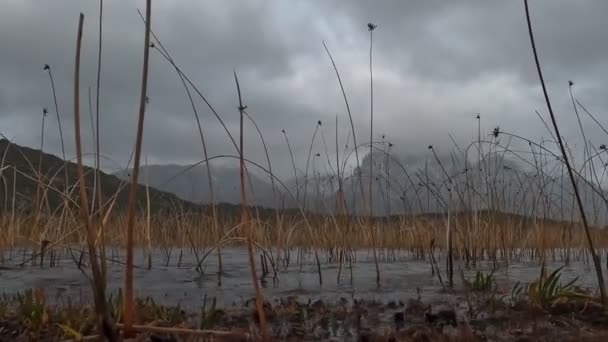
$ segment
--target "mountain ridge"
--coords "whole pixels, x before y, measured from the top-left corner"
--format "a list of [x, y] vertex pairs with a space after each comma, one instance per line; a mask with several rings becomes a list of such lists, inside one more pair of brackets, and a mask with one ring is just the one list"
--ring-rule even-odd
[[[78, 176], [76, 163], [63, 160], [59, 157], [36, 149], [16, 144], [6, 139], [0, 139], [0, 154], [2, 158], [0, 162], [0, 176], [2, 180], [0, 184], [0, 193], [3, 193], [5, 198], [15, 198], [15, 208], [5, 200], [0, 202], [0, 209], [29, 212], [35, 209], [35, 200], [41, 179], [43, 186], [39, 187], [47, 193], [39, 198], [44, 198], [47, 209], [51, 214], [65, 203], [63, 191], [66, 190], [64, 164], [67, 168], [67, 187], [70, 192], [70, 196], [76, 203], [79, 193], [76, 188]], [[99, 170], [102, 196], [106, 201], [116, 196], [116, 210], [125, 210], [128, 200], [128, 183], [113, 175]], [[155, 211], [172, 210], [172, 206], [178, 206], [187, 210], [195, 210], [197, 205], [179, 198], [173, 194], [164, 192], [150, 186], [148, 189], [151, 201], [150, 208]], [[95, 168], [83, 165], [87, 187], [89, 206], [93, 198], [94, 174]], [[138, 185], [136, 204], [141, 211], [147, 207], [146, 186]], [[41, 170], [39, 178], [37, 170]], [[17, 191], [13, 194], [13, 188]]]

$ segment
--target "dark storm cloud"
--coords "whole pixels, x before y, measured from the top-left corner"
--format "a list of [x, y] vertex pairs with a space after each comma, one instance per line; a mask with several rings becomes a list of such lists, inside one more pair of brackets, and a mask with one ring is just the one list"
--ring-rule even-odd
[[[536, 139], [547, 134], [533, 110], [546, 114], [529, 45], [522, 1], [385, 1], [381, 2], [359, 1], [156, 1], [153, 6], [153, 29], [181, 68], [209, 99], [234, 135], [238, 134], [237, 98], [232, 71], [237, 69], [247, 107], [264, 133], [275, 168], [283, 175], [291, 174], [288, 151], [281, 130], [287, 130], [299, 168], [303, 168], [317, 120], [321, 120], [330, 151], [333, 151], [335, 115], [339, 115], [341, 145], [346, 143], [348, 120], [336, 77], [320, 42], [325, 40], [338, 64], [354, 117], [359, 143], [368, 140], [369, 108], [368, 21], [379, 25], [374, 34], [375, 140], [384, 134], [394, 143], [396, 153], [423, 153], [430, 143], [445, 151], [451, 149], [448, 132], [464, 145], [476, 135], [475, 113], [481, 113], [483, 126], [488, 131], [495, 126]], [[79, 11], [85, 13], [81, 100], [86, 148], [92, 150], [88, 105], [88, 86], [95, 95], [98, 2], [67, 0], [44, 2], [30, 0], [5, 2], [0, 17], [0, 132], [14, 138], [17, 143], [39, 146], [41, 108], [48, 107], [50, 111], [44, 149], [59, 154], [60, 146], [48, 77], [41, 67], [47, 63], [52, 66], [69, 156], [73, 156], [72, 85], [76, 25]], [[600, 119], [608, 103], [606, 99], [608, 67], [603, 14], [608, 13], [608, 3], [600, 0], [569, 1], [531, 0], [534, 28], [551, 95], [567, 136], [574, 141], [579, 134], [568, 93], [568, 80], [575, 80], [575, 93]], [[133, 145], [143, 47], [143, 25], [136, 9], [144, 10], [144, 0], [132, 1], [105, 1], [101, 102], [102, 150], [107, 157], [106, 168], [126, 163]], [[152, 50], [144, 151], [150, 163], [190, 162], [202, 159], [200, 139], [189, 101], [176, 73], [157, 51]], [[195, 99], [211, 155], [234, 154], [234, 147], [219, 124], [199, 97]], [[246, 154], [265, 165], [264, 153], [254, 128], [248, 125]], [[606, 137], [588, 122], [589, 138], [597, 145]], [[319, 136], [313, 149], [320, 153], [324, 148]]]

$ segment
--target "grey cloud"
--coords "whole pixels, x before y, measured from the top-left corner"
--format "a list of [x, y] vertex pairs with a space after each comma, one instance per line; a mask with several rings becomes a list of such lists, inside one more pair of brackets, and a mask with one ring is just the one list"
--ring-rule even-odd
[[[154, 2], [153, 28], [182, 69], [210, 100], [234, 135], [238, 134], [238, 115], [233, 69], [238, 71], [246, 105], [264, 133], [276, 171], [287, 178], [291, 173], [289, 155], [281, 130], [288, 132], [299, 168], [303, 170], [316, 121], [321, 119], [333, 161], [335, 114], [340, 118], [340, 145], [345, 144], [349, 125], [336, 77], [320, 42], [325, 40], [338, 64], [352, 109], [359, 143], [368, 141], [369, 109], [368, 34], [366, 25], [369, 20], [379, 25], [374, 34], [375, 140], [385, 134], [395, 145], [394, 150], [401, 154], [427, 153], [429, 143], [444, 151], [452, 149], [448, 132], [463, 146], [477, 135], [475, 113], [481, 113], [483, 128], [488, 132], [495, 126], [536, 139], [548, 135], [533, 110], [546, 114], [529, 45], [522, 2], [370, 1], [257, 1]], [[79, 11], [86, 13], [83, 55], [81, 100], [86, 149], [92, 150], [86, 88], [91, 86], [94, 94], [97, 53], [97, 1], [61, 0], [43, 4], [32, 0], [9, 3], [0, 14], [0, 132], [28, 146], [38, 146], [41, 107], [51, 109], [45, 140], [46, 149], [58, 154], [60, 150], [48, 76], [41, 68], [46, 62], [52, 66], [69, 154], [73, 155], [72, 87], [75, 32]], [[540, 0], [531, 2], [536, 37], [551, 95], [568, 139], [578, 140], [579, 132], [569, 98], [567, 80], [574, 79], [576, 94], [601, 120], [606, 101], [608, 69], [604, 17], [608, 4], [601, 0], [577, 2]], [[144, 0], [130, 1], [105, 1], [101, 102], [102, 151], [109, 157], [106, 168], [126, 163], [133, 144], [143, 48], [143, 24], [135, 9], [144, 9]], [[151, 60], [148, 112], [145, 135], [145, 154], [155, 163], [186, 163], [202, 159], [202, 149], [191, 108], [176, 72], [154, 49]], [[211, 155], [234, 154], [234, 147], [203, 101], [195, 99]], [[265, 156], [255, 129], [247, 125], [246, 154], [265, 165]], [[590, 140], [599, 142], [607, 138], [586, 119]], [[313, 148], [318, 153], [325, 149], [319, 136]]]

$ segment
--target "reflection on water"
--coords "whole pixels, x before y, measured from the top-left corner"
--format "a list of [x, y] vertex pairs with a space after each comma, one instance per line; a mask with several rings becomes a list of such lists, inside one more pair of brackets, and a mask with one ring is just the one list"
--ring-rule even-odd
[[[297, 260], [297, 252], [293, 250], [288, 270], [282, 269], [277, 283], [270, 274], [262, 282], [264, 295], [268, 297], [281, 297], [293, 295], [333, 301], [343, 297], [352, 297], [387, 300], [405, 299], [418, 296], [417, 289], [422, 289], [422, 299], [440, 296], [438, 292], [441, 286], [437, 277], [432, 275], [429, 262], [399, 256], [395, 261], [380, 264], [382, 283], [380, 287], [376, 286], [374, 266], [370, 251], [359, 251], [351, 269], [348, 263], [342, 266], [340, 281], [338, 281], [339, 264], [321, 261], [323, 282], [320, 286], [316, 263], [310, 255], [301, 266]], [[144, 268], [148, 261], [143, 250], [137, 250], [136, 257], [137, 268], [133, 271], [137, 297], [151, 296], [158, 302], [165, 304], [179, 304], [183, 307], [197, 307], [201, 305], [204, 297], [216, 297], [219, 305], [229, 305], [250, 299], [253, 295], [245, 248], [227, 248], [222, 250], [223, 272], [220, 286], [218, 282], [216, 253], [211, 253], [202, 266], [202, 273], [195, 270], [197, 264], [195, 255], [184, 250], [180, 262], [179, 258], [180, 250], [174, 250], [168, 264], [165, 251], [157, 250], [152, 254], [152, 269]], [[50, 299], [69, 298], [73, 301], [87, 301], [90, 295], [88, 281], [70, 257], [63, 257], [55, 267], [18, 266], [25, 256], [13, 252], [13, 260], [6, 259], [0, 270], [0, 293], [10, 294], [34, 287], [44, 288]], [[508, 290], [518, 281], [525, 283], [538, 278], [540, 267], [538, 262], [519, 262], [499, 265], [495, 273], [499, 288]], [[588, 264], [578, 261], [564, 267], [561, 280], [566, 282], [578, 276], [580, 284], [587, 287], [596, 287], [595, 274]], [[122, 286], [123, 266], [117, 262], [108, 262], [108, 291], [113, 292]], [[124, 260], [123, 254], [114, 250], [107, 255], [115, 260]], [[460, 264], [455, 263], [455, 281], [460, 282]], [[476, 267], [488, 272], [493, 266], [489, 263]], [[561, 263], [551, 262], [547, 264], [549, 270], [559, 267]], [[475, 273], [475, 269], [464, 271], [467, 278]], [[259, 258], [256, 271], [261, 274]], [[444, 260], [439, 260], [439, 265], [443, 268]]]

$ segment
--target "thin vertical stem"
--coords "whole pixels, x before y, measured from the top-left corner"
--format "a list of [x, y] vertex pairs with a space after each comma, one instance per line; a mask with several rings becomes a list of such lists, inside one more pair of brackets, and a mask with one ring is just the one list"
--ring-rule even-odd
[[144, 119], [145, 115], [149, 60], [151, 16], [151, 0], [146, 0], [146, 7], [145, 33], [144, 44], [144, 52], [142, 72], [141, 91], [139, 105], [139, 111], [135, 151], [134, 166], [132, 172], [128, 204], [128, 218], [125, 275], [125, 286], [124, 317], [124, 332], [126, 338], [132, 336], [132, 326], [134, 317], [133, 286], [133, 251], [135, 218], [136, 200], [136, 193], [138, 185], [138, 181], [143, 135]]
[[452, 233], [451, 218], [452, 196], [452, 189], [450, 188], [448, 192], [447, 219], [446, 239], [447, 251], [448, 255], [446, 260], [447, 264], [448, 282], [448, 286], [453, 287], [453, 242]]
[[286, 143], [288, 148], [291, 160], [294, 173], [295, 182], [296, 190], [296, 204], [299, 205], [299, 184], [298, 180], [297, 169], [295, 163], [295, 161], [291, 147], [286, 131], [283, 128], [282, 132], [285, 138]]
[[82, 158], [82, 147], [80, 134], [79, 89], [80, 61], [80, 57], [84, 19], [84, 14], [80, 13], [78, 29], [77, 42], [75, 61], [74, 84], [74, 108], [75, 140], [77, 159], [77, 167], [80, 195], [80, 209], [82, 217], [85, 222], [87, 237], [87, 243], [91, 268], [93, 279], [94, 298], [96, 311], [100, 330], [109, 341], [117, 341], [116, 334], [113, 325], [107, 312], [105, 296], [105, 280], [102, 275], [97, 256], [95, 244], [95, 233], [93, 224], [89, 214], [87, 194]]
[[252, 230], [249, 221], [245, 183], [246, 171], [245, 173], [244, 150], [244, 133], [243, 129], [244, 117], [244, 112], [247, 106], [243, 106], [239, 82], [239, 81], [235, 70], [234, 74], [237, 90], [239, 102], [240, 126], [239, 148], [240, 154], [240, 176], [241, 198], [241, 216], [242, 226], [245, 230], [250, 270], [256, 299], [256, 304], [260, 326], [261, 336], [263, 341], [268, 341], [268, 334], [266, 324], [266, 319], [263, 306], [263, 297], [258, 283], [253, 251]]
[[[365, 204], [366, 200], [364, 194], [364, 189], [362, 178], [362, 173], [358, 151], [357, 144], [354, 122], [347, 97], [338, 69], [332, 56], [324, 41], [322, 42], [326, 52], [331, 62], [333, 67], [344, 99], [353, 137], [354, 150], [356, 162], [356, 166], [358, 182], [360, 186], [361, 195], [363, 199], [365, 209]], [[353, 213], [356, 209], [355, 198], [353, 195]], [[346, 157], [345, 160], [346, 163]], [[355, 189], [352, 190], [355, 191]]]
[[372, 62], [373, 40], [373, 32], [376, 27], [373, 23], [368, 23], [368, 29], [370, 33], [369, 63], [370, 79], [370, 135], [369, 158], [369, 194], [368, 192], [369, 200], [369, 208], [368, 226], [370, 230], [372, 242], [373, 255], [376, 271], [376, 282], [379, 287], [380, 284], [380, 273], [376, 248], [376, 235], [375, 228], [373, 224], [373, 178], [373, 123], [374, 115], [373, 108], [374, 110], [373, 93], [373, 66]]
[[260, 137], [261, 142], [265, 152], [266, 158], [268, 164], [268, 168], [273, 195], [273, 204], [275, 208], [275, 219], [276, 223], [278, 248], [276, 259], [275, 280], [278, 279], [277, 274], [279, 271], [281, 255], [282, 245], [282, 228], [278, 205], [278, 199], [276, 186], [271, 162], [266, 143], [263, 135], [259, 127], [256, 122], [246, 110], [244, 113], [254, 126]]
[[47, 114], [47, 110], [45, 107], [43, 110], [41, 129], [41, 137], [40, 154], [38, 164], [37, 178], [38, 180], [37, 184], [36, 201], [36, 227], [39, 221], [40, 212], [42, 209], [42, 205], [44, 193], [41, 189], [43, 183], [42, 170], [42, 159], [44, 144], [44, 140], [45, 122]]
[[[302, 205], [304, 210], [306, 210], [307, 204], [307, 194], [308, 176], [309, 164], [315, 139], [318, 132], [319, 128], [321, 125], [321, 121], [319, 120], [315, 128], [311, 142], [309, 146], [309, 151], [306, 164], [304, 179], [304, 187], [303, 192], [304, 190], [303, 199], [303, 203]], [[313, 177], [314, 175], [314, 169], [313, 171]]]
[[66, 158], [65, 147], [62, 128], [60, 115], [59, 114], [58, 104], [54, 82], [50, 66], [46, 65], [44, 69], [48, 71], [49, 77], [51, 84], [51, 88], [52, 90], [54, 103], [60, 137], [62, 156], [62, 158], [64, 161], [65, 187], [66, 191], [69, 186], [68, 181], [67, 159]]
[[562, 155], [565, 164], [571, 181], [583, 224], [588, 245], [589, 251], [592, 256], [597, 276], [602, 303], [606, 305], [606, 299], [605, 286], [600, 261], [593, 244], [593, 240], [591, 236], [586, 215], [575, 178], [574, 173], [570, 164], [562, 138], [552, 108], [546, 87], [541, 68], [535, 43], [529, 11], [528, 0], [524, 0], [525, 11], [531, 45], [538, 74], [545, 100], [551, 119]]
[[[95, 139], [95, 176], [98, 204], [99, 208], [98, 213], [99, 221], [100, 237], [103, 245], [105, 246], [105, 229], [103, 221], [104, 216], [104, 211], [102, 189], [100, 175], [100, 122], [99, 118], [100, 104], [101, 65], [102, 48], [103, 18], [103, 0], [99, 0], [99, 19], [98, 42], [97, 70], [96, 85], [96, 101], [95, 124], [95, 132], [96, 130]], [[106, 277], [105, 253], [105, 249], [101, 249], [103, 277]]]

